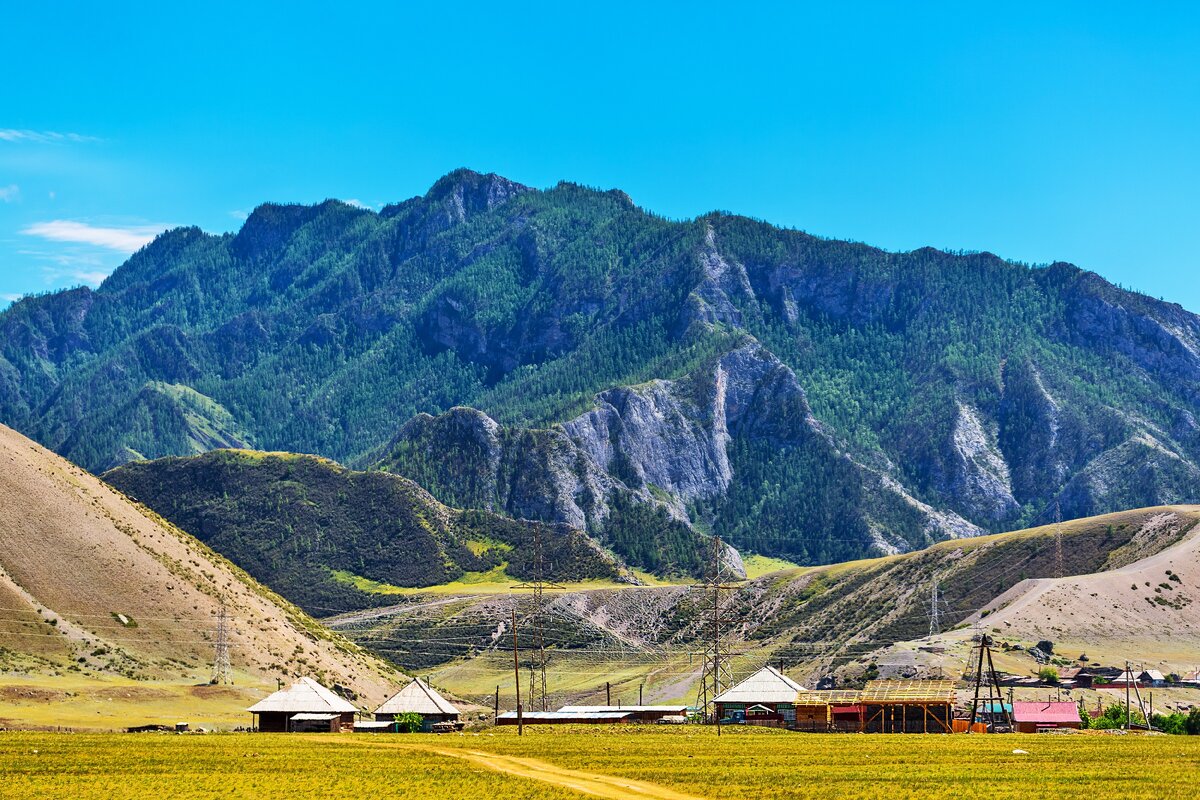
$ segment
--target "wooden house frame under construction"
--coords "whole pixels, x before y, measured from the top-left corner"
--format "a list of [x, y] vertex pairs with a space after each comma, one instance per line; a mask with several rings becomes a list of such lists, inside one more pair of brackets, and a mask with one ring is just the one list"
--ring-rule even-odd
[[878, 680], [868, 682], [864, 690], [804, 691], [798, 693], [795, 701], [796, 729], [801, 731], [824, 732], [829, 731], [875, 733], [951, 733], [953, 728], [953, 710], [956, 699], [955, 683], [945, 680]]

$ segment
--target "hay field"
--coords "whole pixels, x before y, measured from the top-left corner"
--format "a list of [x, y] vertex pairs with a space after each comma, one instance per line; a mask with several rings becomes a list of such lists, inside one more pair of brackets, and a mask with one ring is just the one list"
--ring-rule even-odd
[[0, 734], [0, 781], [5, 797], [137, 798], [150, 796], [291, 798], [318, 795], [326, 798], [486, 796], [513, 798], [605, 797], [710, 798], [958, 798], [971, 795], [995, 798], [1065, 797], [1170, 799], [1193, 798], [1200, 773], [1200, 738], [1103, 735], [913, 736], [818, 736], [732, 728], [718, 739], [710, 728], [633, 728], [528, 729], [521, 739], [509, 728], [478, 736], [295, 735], [233, 734], [203, 736]]

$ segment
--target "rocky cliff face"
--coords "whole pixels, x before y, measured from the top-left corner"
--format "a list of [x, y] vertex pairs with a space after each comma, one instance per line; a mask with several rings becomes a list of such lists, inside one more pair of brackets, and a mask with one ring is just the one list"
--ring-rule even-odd
[[695, 569], [705, 534], [717, 534], [741, 548], [812, 562], [907, 550], [935, 539], [1018, 527], [1054, 516], [1200, 499], [1200, 319], [1176, 306], [1124, 291], [1068, 264], [1033, 270], [986, 253], [955, 255], [927, 248], [901, 254], [817, 237], [722, 213], [678, 223], [645, 212], [624, 195], [565, 183], [540, 192], [497, 176], [459, 170], [423, 194], [374, 213], [331, 200], [314, 206], [264, 204], [236, 235], [210, 236], [193, 227], [169, 231], [132, 257], [99, 288], [26, 299], [0, 314], [0, 419], [93, 470], [222, 443], [314, 453], [357, 464], [381, 463], [416, 480], [447, 504], [572, 525], [635, 564], [666, 571]]

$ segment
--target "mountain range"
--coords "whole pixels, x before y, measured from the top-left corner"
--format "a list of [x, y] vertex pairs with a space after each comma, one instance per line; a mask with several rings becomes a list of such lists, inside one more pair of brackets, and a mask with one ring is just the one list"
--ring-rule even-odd
[[[1195, 501], [1200, 493], [1200, 319], [1178, 306], [1124, 290], [1067, 263], [1032, 268], [987, 253], [889, 252], [719, 212], [677, 222], [638, 208], [626, 194], [564, 183], [541, 192], [495, 175], [459, 170], [438, 181], [428, 193], [374, 212], [331, 200], [314, 206], [265, 204], [234, 234], [210, 235], [191, 227], [166, 232], [122, 264], [102, 285], [25, 298], [0, 314], [0, 420], [91, 471], [225, 447], [308, 453], [412, 480], [441, 505], [581, 531], [616, 571], [634, 567], [665, 574], [698, 572], [706, 537], [717, 534], [738, 549], [810, 564], [911, 550], [938, 541], [1134, 507]], [[441, 531], [438, 547], [472, 538]]]

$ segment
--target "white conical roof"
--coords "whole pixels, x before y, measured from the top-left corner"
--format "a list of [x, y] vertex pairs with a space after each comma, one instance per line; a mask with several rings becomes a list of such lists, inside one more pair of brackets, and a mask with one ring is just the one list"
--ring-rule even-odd
[[791, 703], [795, 701], [797, 693], [804, 690], [802, 686], [771, 666], [766, 666], [750, 677], [714, 698], [716, 702], [727, 703]]
[[248, 709], [252, 713], [272, 712], [293, 713], [354, 713], [358, 710], [352, 704], [310, 678], [303, 677], [291, 686], [271, 694]]
[[414, 678], [410, 683], [389, 699], [374, 712], [378, 714], [399, 714], [413, 712], [424, 715], [458, 715], [459, 711], [430, 686], [418, 678]]

